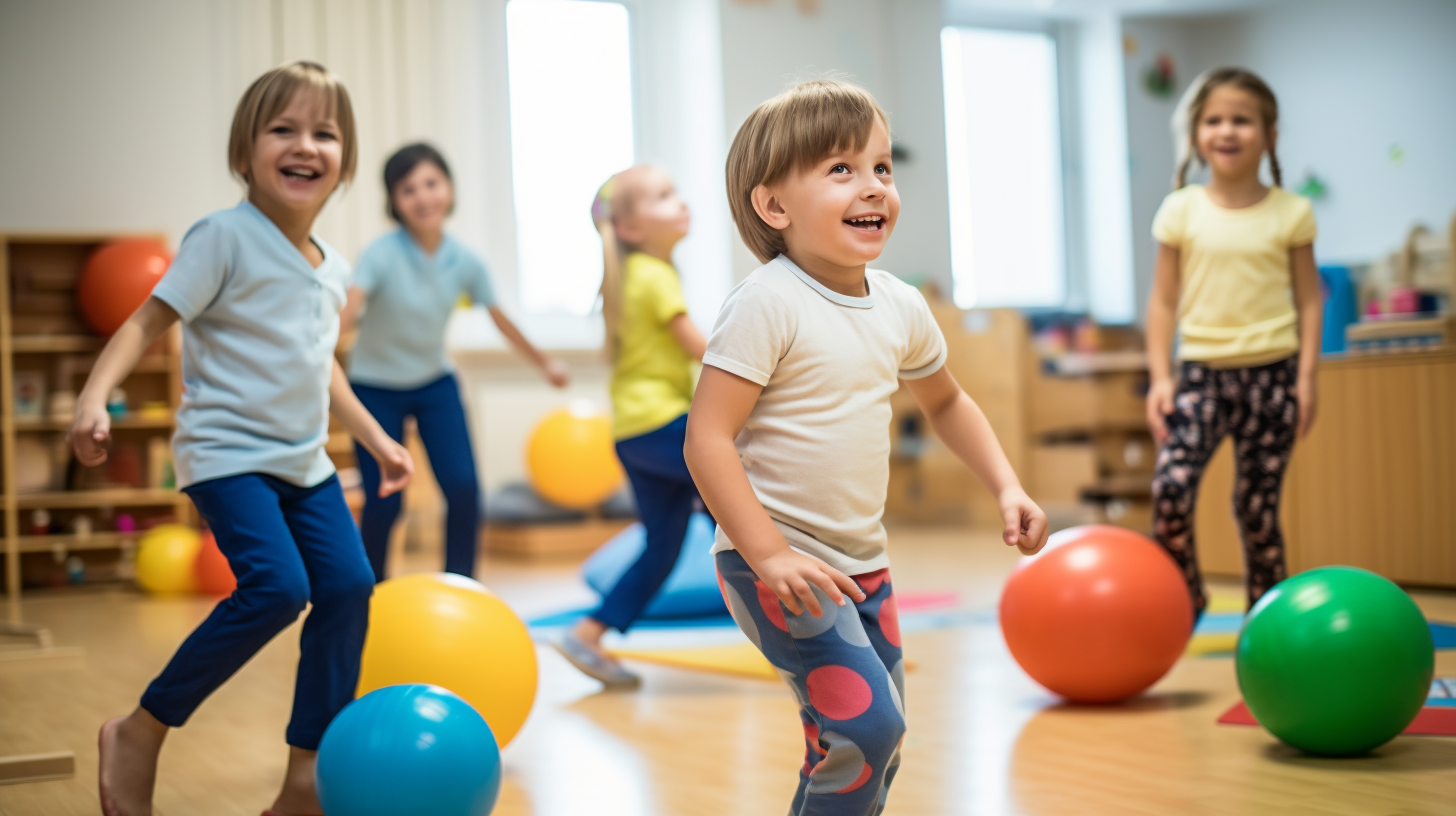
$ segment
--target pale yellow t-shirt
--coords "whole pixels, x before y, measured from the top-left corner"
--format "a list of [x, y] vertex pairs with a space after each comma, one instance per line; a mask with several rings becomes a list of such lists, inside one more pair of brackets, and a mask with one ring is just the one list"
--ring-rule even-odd
[[621, 345], [613, 371], [610, 387], [613, 405], [613, 436], [619, 440], [641, 435], [662, 427], [688, 411], [694, 387], [694, 362], [678, 343], [668, 327], [669, 320], [687, 311], [678, 274], [671, 265], [644, 253], [632, 253], [624, 260], [623, 301], [620, 323]]
[[1242, 209], [1225, 209], [1211, 201], [1203, 185], [1189, 185], [1167, 196], [1155, 216], [1152, 230], [1156, 241], [1180, 250], [1181, 293], [1178, 308], [1179, 360], [1200, 361], [1224, 367], [1258, 365], [1282, 359], [1298, 351], [1299, 343], [1289, 255], [1290, 250], [1311, 244], [1316, 236], [1316, 226], [1309, 200], [1275, 186], [1261, 202]]

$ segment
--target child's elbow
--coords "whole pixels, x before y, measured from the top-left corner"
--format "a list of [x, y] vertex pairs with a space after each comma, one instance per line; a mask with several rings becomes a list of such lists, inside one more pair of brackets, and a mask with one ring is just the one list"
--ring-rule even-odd
[[695, 424], [690, 413], [685, 434], [685, 440], [683, 450], [684, 458], [691, 474], [696, 472], [702, 460], [703, 452], [703, 433], [699, 425]]

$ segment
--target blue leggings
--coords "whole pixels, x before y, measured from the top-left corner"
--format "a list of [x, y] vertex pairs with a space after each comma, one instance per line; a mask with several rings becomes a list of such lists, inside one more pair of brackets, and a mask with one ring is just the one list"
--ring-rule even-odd
[[647, 433], [616, 442], [617, 453], [632, 486], [640, 519], [646, 532], [644, 550], [606, 595], [601, 605], [590, 617], [624, 633], [639, 616], [669, 576], [681, 553], [691, 514], [699, 503], [699, 494], [686, 465], [683, 453], [687, 416], [683, 415], [666, 425]]
[[303, 624], [291, 721], [285, 734], [288, 745], [315, 751], [327, 725], [355, 697], [374, 581], [336, 475], [313, 487], [300, 487], [266, 474], [249, 473], [196, 483], [185, 490], [213, 532], [239, 583], [232, 595], [218, 603], [206, 620], [188, 637], [141, 698], [141, 706], [166, 726], [181, 727], [193, 711], [311, 603], [313, 608]]
[[800, 717], [806, 740], [806, 756], [789, 816], [876, 816], [882, 812], [900, 760], [900, 746], [904, 732], [904, 670], [897, 607], [887, 569], [852, 576], [868, 597], [858, 604], [846, 597], [846, 606], [838, 607], [819, 589], [814, 588], [824, 615], [793, 615], [756, 575], [738, 552], [730, 550], [716, 554], [720, 586], [736, 623], [792, 688], [800, 708]]
[[[473, 578], [475, 565], [480, 508], [479, 486], [468, 427], [455, 377], [449, 373], [417, 389], [401, 390], [352, 384], [355, 394], [391, 438], [402, 443], [405, 418], [413, 415], [432, 470], [447, 503], [445, 538], [445, 571]], [[390, 535], [402, 507], [402, 492], [381, 499], [378, 495], [380, 472], [377, 463], [365, 449], [356, 443], [356, 453], [366, 498], [360, 526], [364, 545], [377, 581], [386, 579], [386, 559]]]

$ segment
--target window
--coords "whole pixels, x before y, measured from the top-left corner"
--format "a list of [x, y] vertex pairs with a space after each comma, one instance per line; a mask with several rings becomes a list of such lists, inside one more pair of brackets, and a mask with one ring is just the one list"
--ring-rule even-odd
[[590, 206], [597, 189], [609, 176], [634, 162], [629, 27], [628, 11], [622, 4], [581, 0], [511, 0], [506, 9], [514, 200], [517, 224], [519, 290], [523, 307], [527, 312], [587, 315], [595, 302], [601, 274], [601, 243], [590, 217]]
[[1054, 40], [1046, 33], [947, 27], [941, 33], [944, 80], [952, 269], [955, 303], [962, 308], [1006, 306], [1061, 306], [1066, 298], [1065, 236], [1056, 50]]

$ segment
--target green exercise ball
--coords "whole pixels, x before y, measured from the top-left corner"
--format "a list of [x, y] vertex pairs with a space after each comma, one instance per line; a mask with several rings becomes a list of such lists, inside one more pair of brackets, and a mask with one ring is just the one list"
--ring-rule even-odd
[[1427, 698], [1434, 669], [1434, 644], [1424, 615], [1406, 593], [1389, 580], [1366, 570], [1348, 567], [1324, 567], [1303, 573], [1275, 585], [1251, 610], [1237, 644], [1236, 667], [1239, 685], [1250, 711], [1267, 730], [1289, 745], [1317, 755], [1350, 755], [1368, 752], [1395, 737], [1415, 718]]

